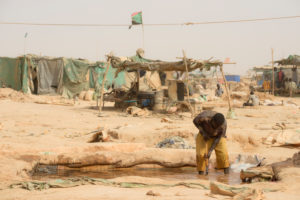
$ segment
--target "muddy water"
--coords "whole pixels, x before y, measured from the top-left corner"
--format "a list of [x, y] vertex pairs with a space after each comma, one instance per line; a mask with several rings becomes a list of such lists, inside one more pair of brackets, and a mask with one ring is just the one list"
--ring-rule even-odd
[[240, 184], [241, 182], [239, 173], [233, 173], [233, 172], [228, 175], [224, 175], [223, 171], [210, 170], [209, 174], [208, 176], [198, 175], [195, 168], [188, 167], [180, 168], [163, 168], [155, 166], [141, 166], [129, 168], [113, 168], [109, 166], [99, 166], [87, 167], [79, 169], [70, 168], [59, 166], [39, 166], [34, 174], [32, 178], [36, 180], [45, 180], [61, 178], [78, 177], [82, 177], [101, 178], [108, 179], [126, 176], [138, 176], [155, 178], [159, 178], [167, 180], [177, 180], [179, 181], [193, 179], [203, 179], [212, 181], [216, 181], [224, 183], [231, 185], [236, 184]]

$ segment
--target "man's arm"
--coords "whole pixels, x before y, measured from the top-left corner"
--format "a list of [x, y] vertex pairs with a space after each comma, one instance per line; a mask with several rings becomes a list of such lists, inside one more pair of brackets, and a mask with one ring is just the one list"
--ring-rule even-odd
[[207, 154], [207, 158], [210, 158], [212, 152], [219, 142], [222, 136], [220, 135], [217, 136], [217, 137], [213, 142]]
[[205, 130], [203, 129], [202, 124], [204, 122], [207, 120], [206, 118], [200, 115], [198, 115], [198, 116], [194, 118], [193, 122], [194, 124], [199, 130], [203, 137], [205, 141], [209, 139], [209, 137]]

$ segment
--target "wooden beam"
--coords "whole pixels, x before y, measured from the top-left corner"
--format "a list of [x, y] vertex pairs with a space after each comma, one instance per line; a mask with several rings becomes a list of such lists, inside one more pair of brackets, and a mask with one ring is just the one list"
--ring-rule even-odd
[[227, 82], [224, 74], [223, 67], [221, 64], [220, 68], [220, 72], [221, 70], [222, 75], [225, 85], [226, 92], [228, 99], [229, 111], [232, 111], [231, 102], [230, 92], [229, 91]]
[[189, 89], [189, 78], [188, 67], [186, 59], [186, 54], [184, 50], [183, 51], [183, 58], [186, 70], [186, 85], [185, 83], [187, 92], [187, 97], [188, 105], [189, 105], [192, 117], [194, 116], [194, 111], [192, 107], [190, 102]]
[[100, 93], [101, 94], [100, 99], [99, 109], [99, 113], [100, 113], [102, 112], [103, 102], [104, 87], [106, 79], [107, 74], [110, 66], [111, 60], [111, 59], [109, 56], [105, 72], [103, 77], [102, 82]]
[[273, 54], [274, 56], [274, 51], [272, 47], [271, 51], [272, 61], [272, 74], [273, 76], [272, 87], [273, 85], [272, 90], [272, 94], [275, 95], [275, 91], [274, 93], [275, 89], [275, 76], [274, 63], [274, 59]]

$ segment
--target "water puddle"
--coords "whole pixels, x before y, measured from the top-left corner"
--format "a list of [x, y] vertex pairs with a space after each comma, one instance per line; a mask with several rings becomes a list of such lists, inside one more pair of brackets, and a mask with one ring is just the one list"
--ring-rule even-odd
[[216, 181], [231, 185], [237, 184], [241, 184], [240, 173], [232, 172], [228, 175], [224, 175], [223, 171], [211, 170], [208, 176], [198, 175], [196, 169], [191, 167], [175, 168], [165, 168], [154, 166], [138, 166], [130, 168], [113, 168], [110, 166], [93, 166], [81, 168], [70, 168], [62, 166], [54, 165], [39, 165], [35, 170], [35, 172], [32, 177], [35, 180], [40, 180], [45, 181], [51, 179], [61, 179], [75, 177], [81, 177], [100, 178], [109, 179], [126, 176], [137, 176], [155, 178], [160, 178], [166, 180], [172, 180], [179, 181], [195, 179], [203, 179], [212, 181]]

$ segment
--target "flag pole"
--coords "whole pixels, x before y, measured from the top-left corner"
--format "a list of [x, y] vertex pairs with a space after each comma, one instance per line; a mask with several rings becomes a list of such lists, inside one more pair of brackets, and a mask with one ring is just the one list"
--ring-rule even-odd
[[24, 39], [24, 55], [25, 57], [26, 49], [26, 36]]
[[145, 45], [144, 36], [144, 25], [142, 22], [142, 48], [145, 49]]

